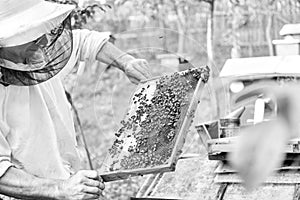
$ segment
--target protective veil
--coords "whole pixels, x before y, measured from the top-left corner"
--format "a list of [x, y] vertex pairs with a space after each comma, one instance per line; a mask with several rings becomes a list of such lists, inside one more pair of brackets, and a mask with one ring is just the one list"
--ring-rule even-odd
[[[28, 56], [26, 52], [25, 63], [15, 63], [5, 59], [0, 59], [0, 82], [4, 85], [9, 85], [26, 86], [35, 85], [45, 81], [51, 78], [61, 71], [68, 62], [72, 52], [73, 46], [73, 42], [70, 15], [56, 28], [38, 38], [32, 42], [32, 47], [28, 48]], [[6, 46], [2, 48], [5, 50]]]

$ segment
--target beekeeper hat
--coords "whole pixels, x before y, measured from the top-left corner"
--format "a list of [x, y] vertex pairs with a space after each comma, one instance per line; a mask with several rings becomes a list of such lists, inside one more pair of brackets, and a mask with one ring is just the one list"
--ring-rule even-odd
[[27, 43], [34, 40], [39, 37], [57, 27], [70, 13], [76, 6], [71, 5], [61, 4], [49, 2], [42, 0], [0, 0], [0, 47], [4, 47], [15, 46]]

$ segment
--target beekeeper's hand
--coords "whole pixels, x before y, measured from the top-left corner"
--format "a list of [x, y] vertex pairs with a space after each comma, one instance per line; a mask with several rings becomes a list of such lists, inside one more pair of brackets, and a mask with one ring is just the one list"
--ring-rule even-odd
[[130, 55], [124, 52], [108, 41], [107, 43], [105, 43], [101, 49], [97, 54], [96, 59], [101, 62], [105, 63], [111, 66], [116, 67], [125, 72], [125, 73], [131, 82], [135, 84], [138, 84], [141, 80], [150, 78], [151, 77], [148, 65], [148, 62], [144, 59], [137, 59]]
[[58, 193], [58, 199], [65, 200], [84, 200], [99, 199], [105, 187], [102, 178], [98, 175], [97, 171], [91, 170], [82, 170], [80, 171], [79, 171], [68, 179], [63, 181], [59, 186]]
[[151, 76], [149, 70], [148, 62], [144, 59], [138, 59], [132, 58], [134, 59], [130, 59], [124, 66], [124, 71], [127, 76], [132, 83], [137, 84], [142, 80], [147, 79], [149, 79]]

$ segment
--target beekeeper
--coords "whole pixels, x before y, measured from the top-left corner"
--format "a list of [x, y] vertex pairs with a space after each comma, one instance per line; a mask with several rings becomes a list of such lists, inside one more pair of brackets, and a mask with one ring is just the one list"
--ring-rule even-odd
[[149, 78], [148, 65], [144, 59], [137, 59], [123, 52], [108, 42], [108, 38], [99, 32], [84, 30], [77, 30], [71, 31], [70, 16], [73, 6], [48, 2], [41, 0], [0, 0], [0, 7], [0, 193], [3, 199], [66, 199], [70, 200], [85, 199], [98, 199], [104, 187], [103, 182], [95, 170], [81, 170], [78, 154], [72, 117], [62, 84], [61, 80], [75, 65], [79, 61], [86, 61], [97, 60], [121, 69], [132, 82], [136, 83], [142, 79]]

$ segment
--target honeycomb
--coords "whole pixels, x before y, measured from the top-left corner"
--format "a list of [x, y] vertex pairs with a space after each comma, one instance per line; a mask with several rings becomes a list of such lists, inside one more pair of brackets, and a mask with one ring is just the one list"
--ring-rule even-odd
[[130, 108], [121, 123], [120, 129], [115, 133], [116, 138], [109, 150], [109, 158], [107, 162], [108, 171], [112, 171], [147, 168], [151, 168], [167, 164], [170, 160], [179, 133], [184, 119], [187, 114], [191, 99], [193, 95], [199, 79], [205, 83], [207, 82], [209, 75], [209, 67], [202, 67], [187, 70], [183, 72], [177, 72], [173, 74], [163, 76], [157, 79], [151, 80], [139, 85], [131, 100]]

